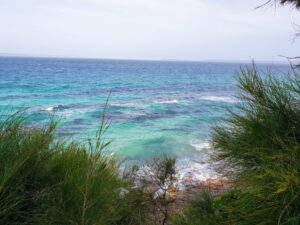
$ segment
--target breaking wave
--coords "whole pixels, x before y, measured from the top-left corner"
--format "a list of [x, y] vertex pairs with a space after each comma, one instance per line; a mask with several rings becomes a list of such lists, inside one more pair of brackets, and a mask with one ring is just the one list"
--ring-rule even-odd
[[234, 103], [239, 101], [236, 98], [227, 96], [220, 96], [206, 95], [208, 96], [203, 96], [199, 97], [199, 99], [204, 100], [217, 102], [221, 102]]

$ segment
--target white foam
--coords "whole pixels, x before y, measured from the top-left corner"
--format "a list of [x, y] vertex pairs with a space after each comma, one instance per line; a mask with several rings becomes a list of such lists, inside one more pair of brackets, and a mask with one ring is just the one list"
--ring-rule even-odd
[[61, 116], [65, 117], [69, 117], [75, 114], [83, 114], [88, 112], [92, 112], [95, 110], [92, 108], [72, 108], [74, 109], [69, 108], [65, 109], [57, 110], [57, 108], [52, 106], [48, 106], [46, 107], [41, 107], [40, 110], [46, 111], [50, 113], [55, 112], [55, 114]]
[[128, 107], [132, 107], [136, 106], [136, 104], [132, 102], [118, 102], [112, 103], [114, 102], [110, 103], [109, 104], [109, 105], [114, 106]]
[[198, 141], [191, 141], [189, 144], [198, 152], [197, 155], [199, 156], [198, 159], [196, 159], [194, 160], [202, 164], [205, 164], [211, 161], [211, 155], [213, 151], [211, 144], [207, 141], [200, 141], [196, 140]]
[[225, 96], [218, 96], [209, 95], [205, 96], [200, 96], [199, 99], [204, 100], [210, 101], [223, 102], [233, 103], [237, 102], [237, 99], [233, 97]]
[[125, 107], [132, 107], [139, 108], [143, 108], [147, 107], [146, 105], [141, 103], [135, 102], [113, 102], [109, 103], [110, 106]]
[[200, 163], [190, 159], [189, 160], [179, 161], [178, 169], [178, 188], [182, 190], [186, 188], [187, 186], [192, 185], [190, 186], [196, 185], [209, 179], [217, 179], [221, 177], [221, 176], [216, 170], [214, 163], [212, 163], [208, 161], [204, 163]]
[[[210, 179], [219, 179], [224, 177], [216, 171], [217, 165], [216, 163], [213, 163], [206, 159], [204, 163], [200, 163], [190, 158], [185, 158], [183, 159], [178, 159], [176, 166], [177, 173], [176, 176], [177, 180], [176, 185], [179, 190], [183, 190], [188, 187], [197, 186], [206, 181]], [[140, 187], [142, 185], [139, 178], [142, 178], [151, 181], [151, 177], [155, 175], [153, 170], [147, 165], [143, 165], [137, 172], [136, 177], [137, 179], [135, 183], [136, 187]], [[124, 167], [120, 171], [122, 175], [126, 167]]]
[[57, 115], [61, 115], [65, 117], [69, 117], [76, 114], [84, 114], [90, 112], [92, 112], [96, 109], [90, 108], [76, 108], [72, 109], [68, 109], [62, 110], [57, 112]]
[[41, 110], [42, 111], [53, 112], [55, 108], [51, 106], [42, 107], [40, 106], [38, 107], [33, 107], [29, 108], [33, 111], [37, 111], [36, 110], [40, 111]]
[[197, 141], [193, 141], [189, 144], [192, 146], [197, 150], [200, 151], [208, 149], [211, 149], [211, 144], [208, 142], [204, 141], [204, 142]]
[[54, 107], [49, 107], [45, 108], [45, 111], [52, 112], [54, 109]]
[[132, 111], [134, 112], [125, 112], [125, 114], [126, 114], [133, 117], [143, 116], [147, 114], [143, 113], [144, 112], [138, 112]]
[[171, 99], [173, 100], [157, 100], [153, 101], [154, 103], [159, 104], [169, 104], [178, 103], [180, 102], [176, 99]]

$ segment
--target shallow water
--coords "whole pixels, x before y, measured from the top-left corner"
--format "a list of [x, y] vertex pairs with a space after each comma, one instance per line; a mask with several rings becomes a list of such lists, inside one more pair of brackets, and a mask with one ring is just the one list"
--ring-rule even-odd
[[[113, 144], [108, 148], [118, 156], [138, 161], [158, 156], [163, 153], [172, 154], [183, 160], [192, 159], [203, 162], [207, 161], [206, 153], [210, 151], [208, 144], [212, 125], [218, 123], [227, 115], [225, 109], [233, 108], [237, 102], [236, 74], [241, 65], [237, 63], [172, 62], [78, 59], [19, 58], [0, 57], [0, 109], [3, 115], [11, 110], [29, 107], [28, 112], [35, 114], [31, 118], [31, 122], [42, 122], [47, 120], [50, 114], [55, 113], [61, 120], [58, 136], [62, 137], [72, 135], [74, 139], [84, 139], [94, 136], [104, 104], [111, 91], [111, 95], [108, 106], [107, 117], [112, 124], [106, 136], [107, 139], [113, 139]], [[258, 69], [265, 71], [270, 68], [284, 72], [290, 68], [286, 65], [273, 65], [259, 64]]]

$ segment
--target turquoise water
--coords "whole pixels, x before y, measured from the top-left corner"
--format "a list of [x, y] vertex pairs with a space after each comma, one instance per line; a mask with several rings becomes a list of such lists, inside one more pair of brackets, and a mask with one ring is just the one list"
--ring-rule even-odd
[[[53, 112], [60, 118], [58, 137], [65, 137], [72, 135], [73, 139], [84, 139], [94, 136], [104, 104], [111, 91], [107, 116], [112, 125], [105, 137], [114, 141], [108, 149], [119, 156], [134, 160], [148, 159], [163, 153], [172, 154], [180, 158], [188, 158], [197, 159], [203, 157], [198, 153], [209, 148], [208, 143], [212, 126], [226, 116], [226, 109], [234, 107], [237, 101], [236, 97], [237, 93], [235, 76], [241, 65], [233, 63], [173, 62], [75, 59], [19, 58], [1, 57], [0, 62], [0, 110], [4, 115], [7, 111], [28, 107], [28, 113], [33, 113], [32, 122], [45, 122]], [[259, 64], [258, 69], [265, 71], [270, 68], [281, 71], [289, 70], [287, 65], [271, 65]]]

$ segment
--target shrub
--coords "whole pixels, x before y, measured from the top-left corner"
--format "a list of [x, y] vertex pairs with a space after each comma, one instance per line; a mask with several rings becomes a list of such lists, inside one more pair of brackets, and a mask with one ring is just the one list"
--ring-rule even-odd
[[241, 91], [241, 102], [238, 106], [239, 113], [230, 112], [230, 117], [227, 121], [227, 127], [216, 127], [213, 137], [213, 144], [217, 152], [218, 159], [226, 161], [228, 166], [236, 168], [236, 178], [237, 184], [245, 193], [241, 195], [235, 202], [235, 206], [239, 214], [229, 217], [229, 221], [233, 224], [300, 224], [300, 143], [300, 82], [299, 77], [295, 74], [283, 80], [270, 75], [263, 79], [258, 73], [254, 65], [253, 67], [242, 70], [239, 79], [239, 87]]
[[102, 142], [102, 137], [107, 127], [105, 123], [101, 123], [95, 142], [90, 141], [86, 144], [57, 142], [54, 138], [56, 124], [52, 121], [46, 126], [38, 128], [26, 126], [23, 113], [17, 113], [0, 123], [0, 224], [80, 224], [84, 225], [93, 224], [116, 224], [122, 216], [122, 202], [116, 190], [126, 184], [119, 178], [118, 169], [113, 158], [104, 156], [103, 151], [108, 143]]
[[205, 225], [215, 225], [219, 224], [218, 221], [218, 214], [215, 208], [215, 202], [214, 202], [213, 198], [208, 190], [204, 190], [197, 195], [195, 197], [190, 203], [189, 207], [182, 212], [174, 216], [173, 221], [173, 225], [200, 225], [198, 224]]
[[239, 85], [241, 102], [237, 105], [237, 110], [229, 112], [230, 116], [226, 121], [226, 125], [215, 127], [212, 140], [216, 153], [216, 160], [221, 160], [226, 168], [232, 168], [227, 173], [235, 182], [231, 190], [219, 197], [215, 197], [212, 204], [208, 201], [198, 201], [198, 205], [192, 204], [184, 214], [176, 218], [181, 224], [198, 225], [214, 224], [247, 225], [257, 224], [262, 225], [271, 225], [278, 224], [293, 225], [300, 224], [300, 114], [300, 81], [298, 75], [295, 73], [284, 79], [270, 75], [261, 77], [255, 66], [242, 69], [238, 79]]
[[[133, 166], [130, 172], [122, 177], [120, 176], [119, 169], [114, 158], [105, 154], [105, 149], [109, 142], [103, 142], [103, 136], [108, 127], [103, 116], [94, 140], [88, 139], [86, 143], [57, 141], [55, 137], [56, 123], [51, 119], [48, 125], [37, 127], [32, 127], [27, 124], [25, 113], [19, 112], [7, 118], [0, 120], [0, 224], [37, 224], [50, 225], [54, 224], [103, 225], [146, 225], [165, 224], [168, 217], [168, 206], [172, 201], [167, 198], [167, 192], [175, 180], [175, 159], [167, 157], [154, 160], [149, 165], [152, 175], [140, 176], [136, 174], [141, 172], [138, 167]], [[162, 191], [162, 195], [154, 196], [158, 191]]]
[[[130, 180], [130, 183], [136, 184], [133, 188], [129, 189], [126, 199], [126, 204], [132, 206], [133, 204], [132, 210], [126, 212], [127, 217], [139, 219], [140, 223], [134, 223], [132, 224], [163, 225], [168, 224], [171, 211], [170, 206], [175, 201], [175, 197], [170, 194], [177, 189], [176, 183], [177, 183], [176, 159], [168, 156], [163, 156], [160, 158], [155, 158], [142, 167], [133, 166], [131, 170], [125, 174], [125, 180]], [[128, 222], [123, 224], [129, 224]]]

